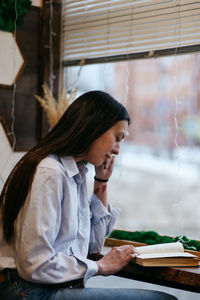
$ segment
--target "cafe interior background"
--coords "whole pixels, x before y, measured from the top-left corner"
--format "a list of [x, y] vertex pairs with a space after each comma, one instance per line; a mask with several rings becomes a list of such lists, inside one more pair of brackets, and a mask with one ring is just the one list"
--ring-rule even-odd
[[[115, 228], [133, 231], [152, 230], [164, 235], [177, 236], [186, 236], [192, 239], [199, 239], [200, 219], [199, 201], [200, 189], [200, 38], [200, 1], [176, 0], [167, 1], [149, 0], [142, 1], [118, 0], [105, 1], [93, 0], [72, 1], [68, 0], [32, 0], [17, 0], [14, 9], [9, 6], [12, 1], [2, 1], [4, 11], [0, 18], [0, 192], [9, 173], [23, 154], [36, 144], [38, 140], [50, 130], [50, 126], [46, 111], [42, 108], [37, 96], [44, 98], [44, 86], [50, 97], [58, 102], [64, 93], [68, 106], [74, 98], [87, 91], [98, 89], [108, 92], [127, 107], [132, 120], [128, 136], [121, 146], [121, 152], [116, 161], [114, 172], [109, 184], [109, 199], [120, 213]], [[92, 193], [93, 170], [90, 166], [91, 171], [88, 177], [88, 192]], [[9, 9], [12, 14], [7, 15]]]

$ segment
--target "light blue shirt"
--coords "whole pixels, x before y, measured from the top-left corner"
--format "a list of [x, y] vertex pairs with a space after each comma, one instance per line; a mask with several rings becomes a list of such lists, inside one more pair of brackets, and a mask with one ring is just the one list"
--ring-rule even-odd
[[88, 253], [99, 252], [103, 246], [105, 238], [111, 231], [118, 214], [114, 208], [109, 204], [108, 210], [104, 207], [102, 203], [94, 194], [88, 199], [86, 187], [86, 176], [87, 168], [83, 162], [76, 164], [75, 160], [71, 157], [63, 157], [59, 158], [55, 155], [50, 155], [41, 161], [38, 166], [35, 174], [31, 189], [24, 207], [20, 213], [15, 226], [15, 238], [9, 245], [4, 241], [0, 232], [0, 269], [9, 268], [16, 268], [22, 278], [29, 281], [41, 283], [58, 283], [77, 279], [84, 278], [84, 283], [89, 278], [97, 273], [98, 269], [95, 261], [87, 259]]

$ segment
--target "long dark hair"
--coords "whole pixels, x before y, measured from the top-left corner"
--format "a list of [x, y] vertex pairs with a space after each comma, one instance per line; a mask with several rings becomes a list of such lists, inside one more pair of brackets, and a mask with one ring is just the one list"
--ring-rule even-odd
[[17, 217], [24, 204], [31, 186], [36, 168], [40, 161], [48, 155], [54, 153], [58, 155], [70, 156], [77, 157], [87, 153], [91, 143], [110, 128], [117, 122], [121, 120], [127, 120], [130, 124], [130, 119], [126, 108], [111, 96], [105, 92], [99, 91], [90, 91], [80, 96], [70, 105], [56, 125], [45, 137], [41, 139], [37, 145], [24, 155], [14, 168], [7, 180], [2, 191], [0, 198], [0, 202], [3, 226], [3, 233], [6, 240], [10, 241], [14, 233], [14, 224]]

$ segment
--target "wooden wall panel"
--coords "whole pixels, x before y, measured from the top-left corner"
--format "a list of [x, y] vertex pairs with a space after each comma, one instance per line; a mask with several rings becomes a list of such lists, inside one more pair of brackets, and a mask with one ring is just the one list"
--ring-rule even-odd
[[[14, 116], [15, 120], [14, 125], [14, 130], [16, 138], [16, 145], [15, 150], [29, 150], [37, 141], [37, 114], [41, 112], [38, 108], [38, 104], [34, 96], [38, 91], [39, 50], [40, 15], [40, 8], [36, 7], [32, 7], [25, 16], [23, 24], [17, 31], [17, 41], [20, 46], [20, 48], [25, 59], [25, 67], [19, 79], [17, 80], [15, 96], [15, 103]], [[4, 117], [8, 129], [11, 130], [12, 116], [11, 114], [12, 110], [13, 93], [14, 87], [0, 87], [0, 116]]]
[[[14, 123], [14, 129], [16, 141], [15, 151], [26, 151], [35, 145], [40, 138], [48, 132], [49, 128], [45, 114], [35, 98], [35, 94], [43, 96], [42, 84], [45, 82], [49, 85], [50, 67], [50, 50], [48, 46], [50, 38], [50, 5], [52, 5], [53, 11], [53, 17], [52, 21], [53, 31], [52, 49], [53, 55], [53, 72], [55, 76], [53, 90], [53, 94], [56, 99], [58, 98], [59, 88], [61, 83], [60, 79], [62, 75], [61, 69], [62, 71], [60, 51], [62, 0], [53, 0], [52, 2], [45, 0], [43, 0], [42, 8], [38, 7], [32, 6], [24, 18], [24, 21], [22, 25], [17, 31], [17, 41], [25, 60], [25, 66], [19, 79], [17, 80], [15, 96]], [[4, 87], [0, 86], [0, 115], [4, 118], [7, 128], [11, 131], [12, 117], [12, 111], [13, 91], [14, 87]]]

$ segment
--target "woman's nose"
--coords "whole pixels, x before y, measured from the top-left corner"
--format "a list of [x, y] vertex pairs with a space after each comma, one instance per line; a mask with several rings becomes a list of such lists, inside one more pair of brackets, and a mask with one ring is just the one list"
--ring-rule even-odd
[[120, 144], [118, 143], [116, 143], [114, 148], [111, 152], [112, 154], [117, 155], [119, 154], [120, 148]]

